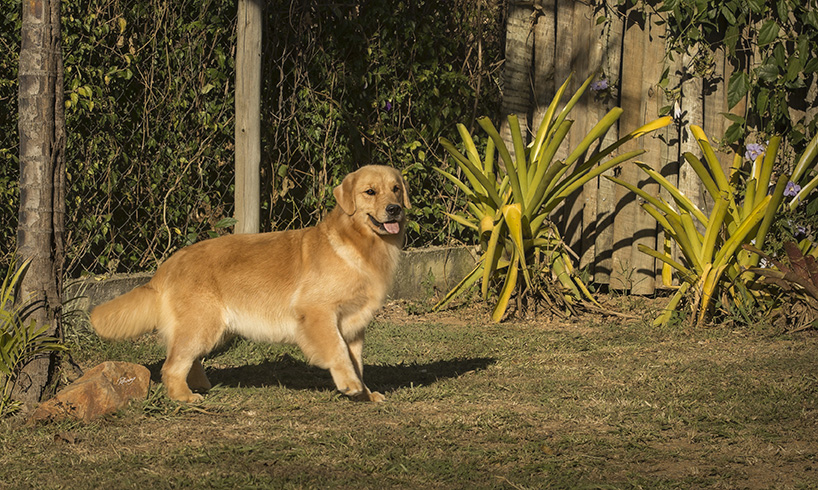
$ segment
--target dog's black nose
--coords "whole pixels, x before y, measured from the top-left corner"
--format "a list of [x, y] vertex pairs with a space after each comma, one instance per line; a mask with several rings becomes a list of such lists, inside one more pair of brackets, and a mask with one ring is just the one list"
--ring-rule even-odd
[[397, 216], [401, 214], [402, 208], [400, 205], [394, 204], [391, 204], [387, 205], [386, 210], [389, 216]]

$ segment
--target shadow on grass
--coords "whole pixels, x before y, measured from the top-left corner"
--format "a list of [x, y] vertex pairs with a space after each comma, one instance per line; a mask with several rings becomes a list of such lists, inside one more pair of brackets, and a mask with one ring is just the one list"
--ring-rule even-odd
[[[227, 368], [207, 368], [206, 372], [212, 384], [233, 387], [253, 387], [282, 386], [290, 389], [307, 390], [326, 390], [335, 388], [328, 370], [318, 368], [288, 354], [284, 354], [273, 360], [265, 361], [261, 363]], [[364, 380], [371, 389], [383, 392], [389, 392], [405, 387], [413, 386], [417, 387], [431, 385], [439, 381], [459, 377], [470, 372], [484, 370], [497, 361], [493, 358], [478, 357], [474, 358], [459, 358], [422, 363], [387, 365], [366, 365], [364, 369]], [[147, 366], [151, 372], [152, 381], [160, 382], [162, 361]]]

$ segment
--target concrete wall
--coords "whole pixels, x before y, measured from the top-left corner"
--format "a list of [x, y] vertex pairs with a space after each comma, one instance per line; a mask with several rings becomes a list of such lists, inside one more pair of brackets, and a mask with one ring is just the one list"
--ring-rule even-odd
[[[388, 298], [395, 300], [400, 299], [416, 301], [426, 301], [436, 293], [446, 293], [453, 287], [474, 267], [476, 258], [471, 248], [462, 247], [454, 248], [442, 247], [415, 249], [403, 251], [394, 283]], [[153, 274], [147, 273], [114, 276], [104, 279], [93, 278], [71, 282], [66, 289], [65, 299], [79, 298], [73, 307], [88, 311], [95, 306], [114, 298], [148, 282]]]

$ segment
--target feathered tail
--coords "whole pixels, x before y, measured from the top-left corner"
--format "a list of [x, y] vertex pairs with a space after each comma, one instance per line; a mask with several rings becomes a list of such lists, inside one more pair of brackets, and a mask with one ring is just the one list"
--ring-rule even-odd
[[121, 339], [135, 337], [155, 330], [158, 326], [159, 315], [158, 292], [149, 285], [142, 285], [125, 294], [94, 308], [90, 317], [92, 326], [101, 337], [112, 339]]

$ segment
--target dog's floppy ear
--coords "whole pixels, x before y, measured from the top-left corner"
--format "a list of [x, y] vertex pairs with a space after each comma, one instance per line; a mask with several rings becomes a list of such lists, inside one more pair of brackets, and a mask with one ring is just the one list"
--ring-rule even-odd
[[354, 188], [355, 172], [346, 176], [340, 184], [334, 188], [333, 193], [338, 206], [348, 215], [353, 215], [356, 209]]
[[409, 196], [408, 187], [405, 180], [402, 175], [400, 179], [402, 187], [403, 205], [405, 209], [411, 209], [411, 205]]

